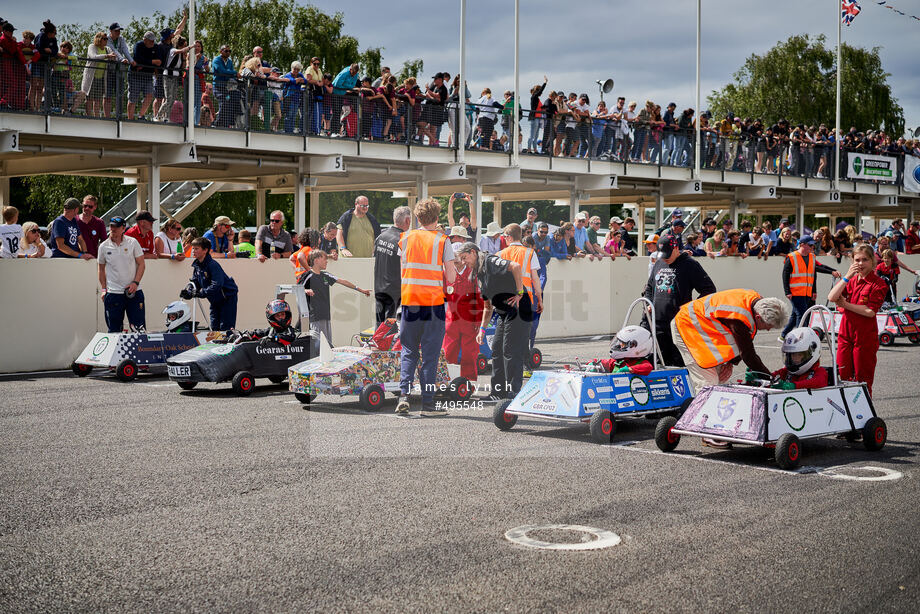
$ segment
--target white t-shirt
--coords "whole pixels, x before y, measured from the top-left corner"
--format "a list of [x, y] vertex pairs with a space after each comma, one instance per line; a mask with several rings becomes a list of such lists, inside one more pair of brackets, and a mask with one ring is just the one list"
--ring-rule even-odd
[[494, 121], [496, 118], [497, 112], [497, 108], [493, 106], [494, 100], [486, 96], [482, 96], [477, 102], [480, 117], [486, 117]]
[[124, 235], [120, 245], [116, 245], [111, 238], [107, 239], [100, 244], [98, 250], [98, 264], [106, 266], [106, 291], [115, 294], [123, 294], [125, 289], [135, 278], [137, 267], [136, 258], [143, 258], [143, 250], [138, 242], [134, 238]]
[[662, 257], [662, 252], [656, 251], [650, 254], [649, 260], [648, 271], [649, 275], [651, 275], [652, 271], [657, 260]]
[[178, 246], [180, 243], [181, 239], [176, 239], [174, 240], [169, 238], [164, 231], [160, 231], [155, 238], [159, 238], [163, 242], [164, 246], [164, 253], [171, 254], [178, 254]]
[[[587, 104], [583, 104], [579, 102], [575, 102], [572, 106], [580, 112], [590, 114], [590, 108]], [[575, 128], [578, 123], [578, 119], [575, 115], [567, 116], [566, 123], [566, 128]]]
[[19, 247], [22, 241], [22, 226], [18, 224], [4, 224], [0, 225], [0, 257], [5, 258], [16, 258], [19, 251]]
[[[25, 257], [29, 257], [38, 252], [38, 243], [32, 243], [27, 246], [20, 246], [18, 254]], [[50, 258], [52, 250], [46, 244], [42, 258]]]

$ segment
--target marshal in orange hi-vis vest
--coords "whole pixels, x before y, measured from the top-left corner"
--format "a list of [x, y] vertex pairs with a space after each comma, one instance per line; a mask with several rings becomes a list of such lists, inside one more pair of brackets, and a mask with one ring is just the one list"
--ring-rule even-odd
[[753, 304], [762, 296], [753, 290], [733, 289], [711, 294], [683, 305], [675, 318], [677, 329], [695, 361], [701, 368], [712, 368], [730, 361], [741, 354], [729, 329], [717, 319], [739, 320], [749, 328], [752, 340], [756, 332]]
[[301, 253], [304, 255], [304, 259], [308, 261], [309, 254], [313, 249], [309, 246], [302, 246], [298, 251], [294, 253], [294, 274], [295, 278], [299, 278], [307, 270], [302, 267], [299, 257]]
[[814, 289], [813, 285], [815, 276], [815, 266], [816, 258], [811, 253], [807, 257], [807, 262], [797, 250], [787, 255], [791, 263], [792, 269], [789, 280], [789, 286], [791, 295], [811, 298], [814, 294]]
[[417, 229], [401, 235], [399, 245], [405, 261], [401, 269], [401, 304], [408, 306], [434, 306], [444, 304], [443, 283], [443, 257], [444, 243], [448, 240], [446, 236], [436, 231]]
[[517, 263], [521, 268], [522, 279], [524, 289], [532, 299], [533, 297], [533, 284], [530, 265], [534, 251], [530, 248], [520, 245], [510, 245], [498, 253], [497, 256], [506, 260]]

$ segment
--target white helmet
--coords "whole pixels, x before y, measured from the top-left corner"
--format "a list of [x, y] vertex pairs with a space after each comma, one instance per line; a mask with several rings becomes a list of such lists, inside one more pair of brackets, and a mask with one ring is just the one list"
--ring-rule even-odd
[[819, 361], [821, 353], [821, 340], [813, 328], [803, 327], [792, 329], [786, 336], [782, 345], [785, 367], [790, 375], [800, 375], [807, 371]]
[[648, 330], [640, 326], [635, 325], [631, 325], [623, 328], [617, 333], [611, 342], [610, 349], [610, 355], [612, 359], [635, 358], [641, 358], [650, 355], [653, 351], [653, 342], [651, 334]]
[[172, 301], [163, 311], [166, 316], [166, 324], [167, 332], [171, 332], [189, 320], [191, 316], [191, 312], [188, 304], [182, 301]]

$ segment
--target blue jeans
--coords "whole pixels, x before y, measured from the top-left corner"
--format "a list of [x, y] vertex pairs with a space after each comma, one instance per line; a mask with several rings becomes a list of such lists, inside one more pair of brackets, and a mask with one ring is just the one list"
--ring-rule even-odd
[[[284, 119], [284, 129], [286, 133], [294, 133], [295, 126], [302, 129], [302, 114], [301, 110], [302, 104], [302, 98], [299, 96], [288, 96], [283, 98], [282, 107]], [[298, 115], [300, 118], [298, 121]]]
[[545, 119], [529, 119], [530, 127], [530, 132], [527, 144], [528, 150], [533, 153], [537, 151], [538, 143], [542, 135], [544, 123]]
[[679, 134], [675, 136], [674, 143], [674, 149], [672, 150], [668, 164], [672, 166], [685, 165], [682, 161], [683, 155], [688, 145], [688, 137], [684, 135]]
[[400, 369], [400, 388], [402, 396], [408, 396], [412, 387], [416, 371], [418, 370], [423, 409], [433, 408], [437, 379], [437, 367], [445, 333], [445, 308], [443, 304], [435, 306], [402, 306], [400, 329], [401, 354]]
[[781, 334], [783, 338], [794, 328], [798, 327], [802, 317], [806, 310], [814, 305], [814, 300], [809, 297], [798, 296], [794, 296], [790, 299], [792, 304], [792, 312], [788, 321]]
[[145, 327], [144, 295], [142, 290], [138, 289], [134, 297], [129, 300], [124, 294], [106, 293], [103, 301], [105, 318], [109, 333], [119, 333], [123, 331], [124, 318], [127, 313], [129, 323], [135, 328]]

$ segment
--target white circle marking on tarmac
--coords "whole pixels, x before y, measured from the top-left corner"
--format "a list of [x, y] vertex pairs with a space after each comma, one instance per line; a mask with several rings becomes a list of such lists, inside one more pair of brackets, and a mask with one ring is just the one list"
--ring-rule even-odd
[[[580, 525], [553, 524], [551, 525], [525, 525], [508, 530], [505, 534], [505, 538], [513, 543], [530, 548], [549, 550], [594, 550], [608, 548], [618, 545], [622, 541], [619, 535], [609, 531]], [[596, 539], [584, 542], [572, 543], [557, 543], [540, 541], [528, 537], [528, 533], [537, 530], [564, 530], [580, 532], [595, 536]]]
[[[891, 481], [899, 479], [904, 475], [899, 471], [883, 467], [873, 466], [850, 467], [844, 466], [836, 466], [819, 470], [817, 474], [834, 479], [856, 481]], [[874, 473], [877, 475], [854, 475], [843, 472], [845, 471], [865, 471]]]

